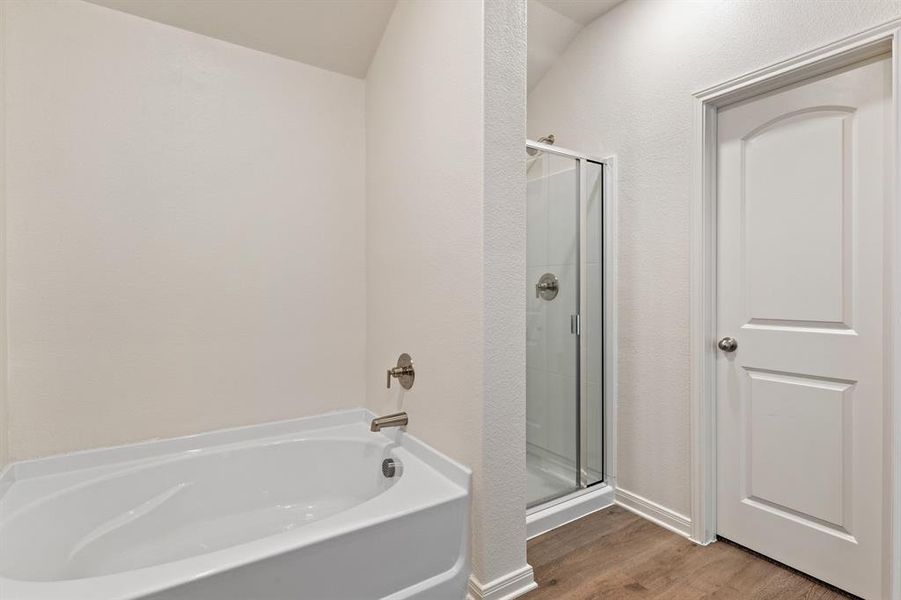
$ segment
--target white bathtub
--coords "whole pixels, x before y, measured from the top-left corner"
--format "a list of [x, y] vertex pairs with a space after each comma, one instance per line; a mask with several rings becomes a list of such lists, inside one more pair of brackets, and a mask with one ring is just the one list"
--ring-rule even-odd
[[[369, 411], [353, 410], [308, 418], [10, 464], [0, 477], [0, 597], [4, 600], [66, 600], [177, 599], [246, 600], [462, 599], [468, 577], [469, 471], [399, 430], [369, 432]], [[400, 464], [393, 477], [386, 477], [382, 468], [385, 458]]]

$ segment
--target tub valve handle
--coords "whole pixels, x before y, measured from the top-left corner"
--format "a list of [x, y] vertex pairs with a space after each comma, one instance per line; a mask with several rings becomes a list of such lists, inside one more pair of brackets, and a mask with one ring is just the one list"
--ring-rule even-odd
[[415, 372], [410, 355], [406, 353], [402, 353], [397, 360], [397, 366], [387, 369], [386, 386], [390, 390], [392, 377], [397, 379], [403, 389], [409, 390], [413, 385], [415, 377]]

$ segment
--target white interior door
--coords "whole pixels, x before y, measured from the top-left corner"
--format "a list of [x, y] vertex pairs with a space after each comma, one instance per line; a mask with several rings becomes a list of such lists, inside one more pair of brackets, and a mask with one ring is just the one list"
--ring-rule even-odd
[[889, 196], [890, 58], [882, 58], [721, 109], [718, 118], [718, 301], [718, 335], [736, 340], [735, 351], [717, 351], [717, 534], [865, 598], [881, 598], [883, 537], [889, 529], [883, 513], [883, 416], [888, 372], [882, 349], [886, 340], [885, 265]]

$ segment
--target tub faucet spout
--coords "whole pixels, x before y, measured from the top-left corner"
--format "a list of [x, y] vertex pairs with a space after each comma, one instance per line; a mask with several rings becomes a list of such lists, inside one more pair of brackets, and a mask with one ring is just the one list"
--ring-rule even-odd
[[406, 426], [408, 423], [408, 416], [406, 412], [399, 412], [375, 418], [371, 422], [370, 430], [373, 432], [379, 432], [382, 428], [393, 427], [397, 427]]

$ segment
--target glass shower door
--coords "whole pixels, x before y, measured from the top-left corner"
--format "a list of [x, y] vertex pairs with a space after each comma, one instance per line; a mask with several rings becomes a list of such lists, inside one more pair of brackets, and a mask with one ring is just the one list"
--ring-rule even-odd
[[579, 459], [580, 441], [580, 354], [578, 328], [580, 293], [580, 160], [531, 148], [527, 161], [527, 404], [527, 506], [533, 507], [581, 488]]
[[584, 186], [582, 215], [583, 219], [582, 234], [583, 239], [581, 268], [580, 331], [581, 336], [580, 395], [580, 486], [587, 487], [603, 482], [605, 461], [604, 432], [605, 405], [604, 400], [604, 351], [605, 345], [604, 304], [604, 164], [583, 158], [581, 165], [583, 172], [582, 182]]

